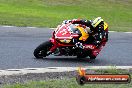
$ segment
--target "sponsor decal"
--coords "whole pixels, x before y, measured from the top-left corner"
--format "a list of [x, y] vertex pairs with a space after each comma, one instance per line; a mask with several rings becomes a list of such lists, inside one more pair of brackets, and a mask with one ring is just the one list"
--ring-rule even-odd
[[120, 84], [124, 83], [122, 84], [126, 83], [130, 83], [131, 79], [130, 75], [128, 74], [90, 74], [86, 73], [86, 71], [82, 68], [80, 67], [78, 70], [78, 74], [76, 78], [76, 79], [78, 83], [78, 84], [82, 85], [88, 83], [86, 84], [95, 83], [99, 83], [97, 84], [104, 83], [108, 84], [115, 83], [115, 84], [118, 83], [116, 84], [122, 83]]

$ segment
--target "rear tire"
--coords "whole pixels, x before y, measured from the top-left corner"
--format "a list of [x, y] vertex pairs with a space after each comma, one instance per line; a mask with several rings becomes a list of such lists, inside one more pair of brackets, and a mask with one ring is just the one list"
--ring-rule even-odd
[[77, 58], [86, 58], [88, 56], [86, 55], [77, 55]]
[[85, 58], [89, 55], [85, 52], [87, 51], [79, 53], [78, 52], [77, 58]]
[[37, 59], [42, 58], [47, 56], [47, 52], [49, 51], [53, 44], [49, 41], [47, 41], [41, 44], [35, 49], [33, 55], [34, 53], [34, 55]]

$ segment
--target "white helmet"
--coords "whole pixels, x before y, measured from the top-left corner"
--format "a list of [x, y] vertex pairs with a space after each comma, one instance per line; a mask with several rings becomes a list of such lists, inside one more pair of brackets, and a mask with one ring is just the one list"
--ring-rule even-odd
[[91, 23], [91, 24], [94, 28], [98, 26], [102, 21], [105, 21], [100, 17], [98, 17], [94, 19]]

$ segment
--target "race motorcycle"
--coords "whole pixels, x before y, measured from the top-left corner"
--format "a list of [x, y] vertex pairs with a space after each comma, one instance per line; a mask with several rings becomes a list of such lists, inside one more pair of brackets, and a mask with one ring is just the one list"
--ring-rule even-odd
[[82, 43], [87, 40], [89, 36], [88, 31], [87, 29], [86, 31], [86, 26], [78, 24], [66, 23], [68, 24], [63, 24], [59, 26], [53, 31], [52, 38], [51, 38], [47, 41], [39, 45], [34, 51], [34, 56], [37, 58], [43, 58], [50, 55], [51, 54], [55, 55], [56, 56], [63, 56], [61, 55], [68, 56], [77, 56], [77, 58], [84, 58], [88, 56], [91, 58], [89, 59], [94, 59], [97, 57], [92, 57], [91, 55], [91, 51], [97, 48], [95, 47], [97, 46], [95, 46], [91, 44], [88, 44]]

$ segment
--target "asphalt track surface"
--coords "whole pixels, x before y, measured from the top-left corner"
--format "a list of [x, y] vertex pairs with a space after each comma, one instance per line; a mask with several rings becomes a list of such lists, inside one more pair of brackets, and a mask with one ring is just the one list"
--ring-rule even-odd
[[43, 42], [47, 41], [51, 36], [53, 30], [46, 28], [36, 28], [18, 27], [0, 27], [0, 69], [14, 69], [31, 68], [35, 68], [54, 67], [69, 67], [88, 66], [112, 66], [110, 65], [119, 66], [131, 66], [132, 64], [132, 33], [114, 32], [110, 32], [109, 35], [109, 40], [107, 44], [103, 49], [96, 59], [92, 62], [89, 62], [88, 58], [82, 59], [78, 59], [75, 57], [65, 57], [67, 56], [57, 57], [52, 55], [47, 57], [46, 59], [35, 59], [34, 55], [33, 57], [33, 52], [36, 47]]

